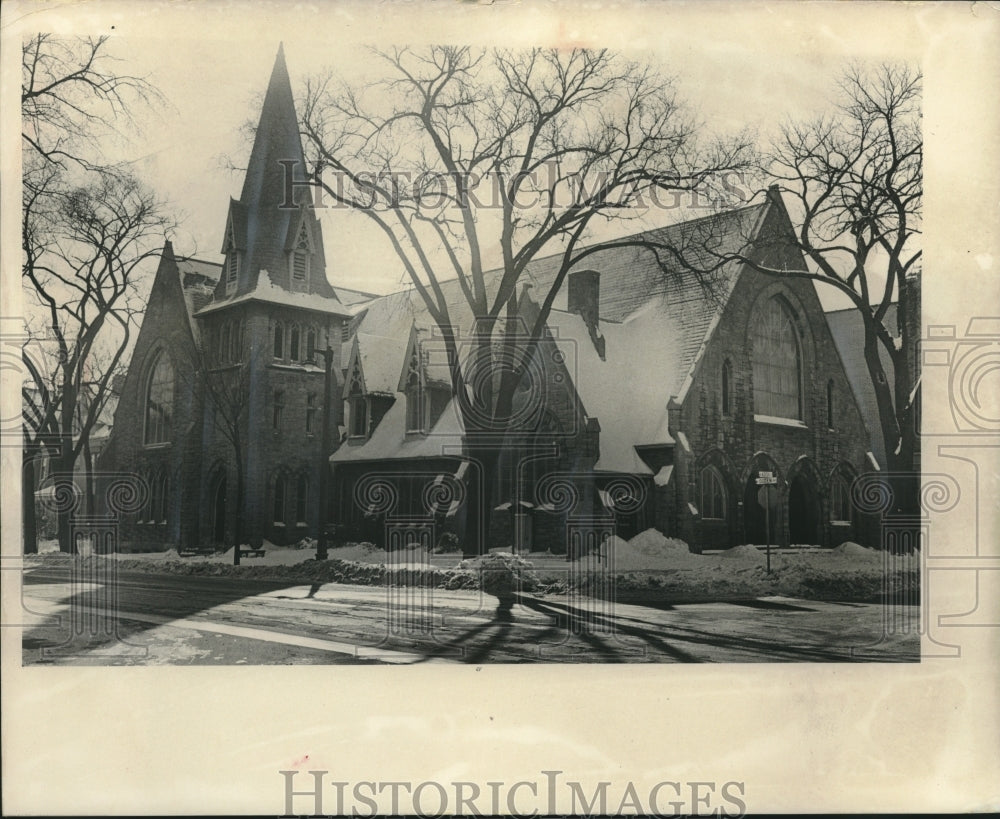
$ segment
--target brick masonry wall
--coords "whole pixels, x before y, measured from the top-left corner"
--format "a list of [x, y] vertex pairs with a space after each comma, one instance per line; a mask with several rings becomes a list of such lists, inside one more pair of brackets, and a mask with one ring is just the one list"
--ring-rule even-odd
[[[167, 522], [149, 523], [141, 520], [145, 514], [123, 515], [120, 525], [120, 548], [135, 551], [176, 547], [198, 539], [199, 464], [201, 452], [201, 418], [203, 411], [202, 395], [191, 366], [197, 355], [191, 335], [177, 269], [171, 255], [161, 259], [116, 411], [111, 438], [96, 467], [102, 471], [129, 472], [141, 477], [164, 472], [169, 477]], [[175, 375], [171, 442], [150, 446], [145, 445], [144, 413], [149, 375], [154, 362], [159, 354], [169, 355]]]
[[[320, 469], [329, 467], [321, 456], [325, 376], [323, 358], [318, 353], [313, 364], [291, 361], [289, 343], [291, 326], [300, 328], [300, 358], [305, 359], [307, 327], [317, 330], [316, 350], [325, 349], [327, 336], [334, 350], [330, 440], [335, 448], [338, 441], [337, 426], [342, 420], [341, 402], [340, 319], [317, 312], [255, 304], [248, 318], [248, 335], [262, 352], [254, 358], [250, 392], [250, 439], [248, 443], [246, 504], [244, 510], [252, 544], [257, 545], [264, 538], [282, 546], [317, 534]], [[299, 521], [296, 512], [297, 480], [299, 475], [307, 475], [307, 499], [305, 521]], [[275, 521], [274, 491], [279, 474], [285, 478], [284, 520]], [[279, 322], [284, 330], [285, 340], [282, 359], [274, 359], [274, 329]], [[306, 431], [307, 396], [315, 395], [315, 411], [312, 432]], [[282, 407], [277, 428], [274, 421], [276, 391], [282, 392]]]
[[[671, 517], [662, 507], [669, 500], [661, 500], [659, 515], [665, 529], [674, 519], [677, 533], [697, 549], [726, 547], [745, 541], [744, 493], [747, 481], [759, 465], [752, 462], [756, 453], [765, 453], [776, 465], [779, 476], [779, 519], [774, 542], [788, 543], [788, 481], [797, 473], [807, 474], [816, 491], [819, 508], [819, 539], [828, 546], [845, 539], [845, 529], [829, 527], [829, 480], [834, 470], [845, 463], [857, 473], [864, 469], [869, 435], [855, 401], [811, 282], [792, 279], [780, 281], [748, 269], [742, 275], [701, 358], [676, 423], [691, 445], [688, 452], [679, 442], [675, 450], [675, 477], [678, 490]], [[752, 326], [766, 301], [780, 294], [794, 310], [796, 331], [802, 343], [803, 428], [755, 421], [753, 411]], [[724, 477], [728, 498], [728, 522], [703, 521], [688, 508], [690, 503], [700, 510], [700, 473], [710, 462]], [[731, 366], [731, 415], [722, 416], [722, 369], [727, 359]], [[834, 427], [827, 425], [827, 382], [833, 381]]]

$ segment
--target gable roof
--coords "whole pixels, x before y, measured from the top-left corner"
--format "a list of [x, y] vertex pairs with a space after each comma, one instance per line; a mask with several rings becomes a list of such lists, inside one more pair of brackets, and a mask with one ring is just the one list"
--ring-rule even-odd
[[[672, 246], [682, 253], [685, 264], [641, 246], [606, 248], [583, 259], [573, 270], [593, 269], [599, 272], [599, 329], [605, 342], [602, 358], [581, 315], [567, 311], [567, 276], [547, 321], [548, 334], [561, 352], [586, 417], [596, 418], [600, 426], [598, 471], [651, 474], [635, 447], [674, 445], [667, 423], [667, 404], [671, 398], [683, 395], [743, 267], [738, 261], [719, 264], [719, 258], [743, 250], [757, 236], [770, 212], [784, 207], [771, 197], [760, 203], [611, 241], [615, 242], [644, 241]], [[342, 361], [359, 349], [367, 391], [395, 395], [397, 400], [368, 441], [341, 448], [334, 460], [409, 457], [416, 451], [405, 434], [405, 396], [398, 390], [413, 327], [426, 329], [431, 340], [439, 333], [418, 292], [411, 288], [358, 304], [358, 317]], [[527, 268], [519, 284], [542, 297], [553, 286], [562, 260], [561, 254], [535, 259]], [[461, 335], [473, 330], [473, 316], [456, 280], [441, 282], [453, 324]], [[485, 273], [488, 283], [497, 283], [501, 270]], [[623, 402], [623, 390], [628, 390], [627, 404]], [[383, 389], [392, 378], [391, 391]]]
[[454, 399], [450, 400], [434, 426], [426, 435], [407, 435], [405, 431], [406, 421], [406, 402], [404, 394], [396, 394], [396, 399], [369, 438], [362, 442], [345, 441], [330, 457], [330, 463], [399, 459], [460, 457], [464, 438], [464, 428]]
[[[871, 449], [880, 465], [886, 465], [886, 455], [884, 443], [878, 423], [879, 413], [874, 389], [864, 356], [864, 329], [862, 317], [856, 308], [850, 308], [826, 312], [826, 319], [836, 347], [842, 361], [850, 386], [863, 415], [871, 429]], [[898, 336], [897, 317], [897, 304], [889, 304], [883, 320], [886, 327], [892, 335]], [[886, 377], [891, 385], [894, 378], [894, 369], [890, 357], [879, 345], [879, 353]]]

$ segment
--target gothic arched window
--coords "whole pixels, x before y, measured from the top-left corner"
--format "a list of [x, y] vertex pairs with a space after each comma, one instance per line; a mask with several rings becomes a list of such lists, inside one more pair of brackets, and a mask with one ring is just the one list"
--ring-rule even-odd
[[725, 519], [727, 512], [727, 495], [723, 479], [719, 471], [715, 467], [707, 466], [701, 472], [701, 514], [703, 519]]
[[732, 413], [732, 367], [731, 362], [727, 359], [723, 364], [722, 368], [721, 389], [721, 411], [723, 416], [730, 416]]
[[752, 340], [753, 348], [754, 412], [759, 415], [796, 419], [802, 419], [801, 383], [802, 379], [802, 365], [800, 343], [788, 305], [781, 298], [773, 298], [766, 303], [754, 323]]
[[230, 362], [240, 362], [242, 359], [242, 354], [244, 339], [244, 323], [240, 321], [233, 324], [230, 341], [230, 351], [229, 358]]
[[169, 477], [165, 472], [161, 474], [159, 481], [159, 508], [156, 510], [157, 514], [156, 521], [165, 523], [167, 520], [169, 497]]
[[297, 326], [293, 326], [290, 333], [289, 356], [291, 361], [299, 361], [300, 333], [299, 329]]
[[275, 478], [273, 493], [273, 516], [272, 518], [274, 523], [284, 523], [285, 519], [285, 508], [286, 480], [284, 474], [280, 474]]
[[316, 331], [311, 328], [307, 331], [306, 338], [306, 361], [311, 362], [315, 362], [316, 340]]
[[219, 354], [219, 363], [225, 363], [227, 360], [229, 355], [230, 341], [230, 326], [229, 322], [225, 322], [222, 326], [220, 335]]
[[406, 386], [406, 433], [425, 432], [428, 418], [429, 396], [423, 384], [419, 345], [415, 343], [408, 367]]
[[276, 323], [274, 327], [273, 338], [273, 357], [276, 359], [282, 359], [284, 356], [284, 328], [282, 324]]
[[847, 476], [842, 472], [838, 471], [831, 480], [830, 493], [830, 520], [838, 522], [850, 522], [852, 518], [852, 508], [850, 492], [850, 486]]
[[296, 523], [306, 523], [308, 491], [308, 477], [304, 474], [300, 474], [297, 479], [296, 496]]
[[150, 370], [145, 396], [145, 419], [144, 442], [148, 445], [169, 443], [171, 439], [174, 390], [174, 370], [167, 354], [160, 352]]

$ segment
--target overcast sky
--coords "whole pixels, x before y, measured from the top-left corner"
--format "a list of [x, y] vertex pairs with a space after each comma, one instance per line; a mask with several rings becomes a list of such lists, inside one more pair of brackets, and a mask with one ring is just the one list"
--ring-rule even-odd
[[[146, 77], [166, 96], [166, 107], [140, 114], [141, 131], [124, 150], [148, 182], [173, 205], [181, 220], [174, 247], [179, 252], [218, 262], [229, 197], [239, 197], [243, 178], [226, 167], [228, 161], [244, 165], [251, 149], [243, 125], [256, 109], [267, 84], [279, 43], [283, 41], [294, 92], [298, 95], [306, 78], [328, 68], [351, 82], [369, 79], [380, 68], [363, 46], [434, 42], [511, 45], [608, 46], [677, 76], [680, 95], [690, 102], [710, 133], [731, 133], [748, 126], [765, 135], [785, 117], [804, 117], [830, 106], [834, 77], [848, 55], [880, 59], [891, 55], [873, 49], [861, 38], [853, 44], [828, 26], [807, 26], [800, 17], [774, 14], [783, 4], [757, 8], [751, 16], [728, 4], [654, 4], [616, 15], [602, 12], [557, 13], [555, 4], [526, 4], [504, 10], [451, 4], [408, 6], [408, 14], [394, 14], [401, 4], [366, 6], [329, 2], [309, 6], [203, 2], [195, 4], [131, 4], [133, 14], [100, 16], [100, 27], [89, 21], [67, 23], [67, 34], [96, 29], [112, 34], [111, 52], [127, 61], [129, 70]], [[403, 284], [400, 266], [381, 234], [362, 215], [330, 209], [323, 214], [328, 275], [335, 284], [387, 293]], [[649, 224], [664, 224], [705, 214], [670, 211], [652, 215]]]
[[[239, 197], [242, 175], [226, 168], [227, 161], [245, 165], [251, 147], [241, 127], [258, 107], [269, 77], [279, 42], [283, 38], [287, 63], [296, 97], [307, 77], [329, 68], [350, 81], [358, 81], [381, 69], [362, 44], [343, 43], [335, 47], [315, 34], [289, 37], [287, 33], [251, 30], [229, 39], [117, 37], [112, 48], [139, 73], [145, 75], [166, 95], [167, 107], [142, 115], [143, 129], [127, 149], [146, 179], [177, 208], [181, 221], [175, 244], [176, 251], [218, 261], [229, 196]], [[763, 60], [759, 50], [686, 37], [674, 32], [653, 48], [627, 48], [629, 56], [650, 61], [678, 77], [680, 94], [691, 102], [708, 131], [727, 133], [748, 126], [766, 134], [782, 117], [807, 115], [829, 104], [835, 66], [809, 55], [795, 54]], [[399, 288], [402, 270], [380, 232], [369, 225], [366, 217], [341, 210], [327, 210], [323, 215], [329, 275], [334, 283], [381, 293]], [[705, 214], [688, 208], [653, 214], [648, 221], [663, 224]], [[380, 38], [380, 46], [393, 41]]]

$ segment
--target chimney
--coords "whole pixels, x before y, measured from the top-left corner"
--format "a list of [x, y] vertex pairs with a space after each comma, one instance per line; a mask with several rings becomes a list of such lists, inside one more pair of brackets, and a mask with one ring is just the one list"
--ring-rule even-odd
[[602, 360], [605, 356], [605, 340], [599, 330], [600, 296], [600, 273], [594, 270], [582, 270], [571, 272], [568, 277], [568, 312], [580, 314], [587, 327], [592, 340]]

